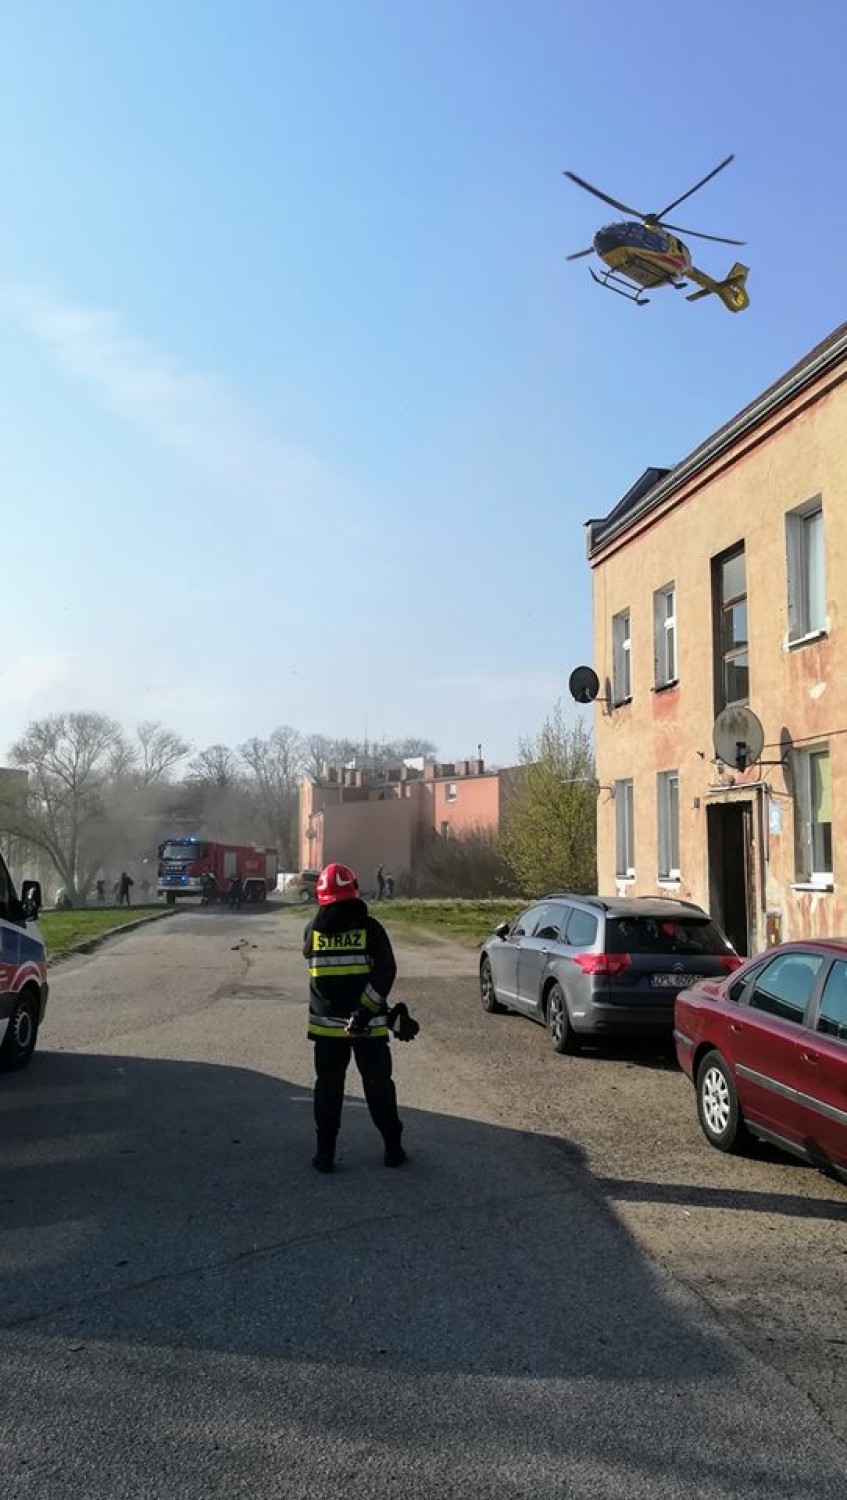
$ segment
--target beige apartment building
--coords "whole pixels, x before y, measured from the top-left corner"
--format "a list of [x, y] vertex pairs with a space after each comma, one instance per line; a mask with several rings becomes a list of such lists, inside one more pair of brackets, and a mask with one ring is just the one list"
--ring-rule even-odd
[[[847, 330], [846, 323], [671, 471], [649, 469], [607, 517], [588, 522], [588, 555], [593, 574], [595, 665], [601, 683], [595, 722], [598, 781], [598, 871], [600, 891], [678, 896], [709, 908], [743, 954], [792, 937], [847, 933], [847, 430]], [[735, 704], [749, 708], [763, 727], [764, 746], [749, 766], [718, 757], [713, 732], [719, 714]]]

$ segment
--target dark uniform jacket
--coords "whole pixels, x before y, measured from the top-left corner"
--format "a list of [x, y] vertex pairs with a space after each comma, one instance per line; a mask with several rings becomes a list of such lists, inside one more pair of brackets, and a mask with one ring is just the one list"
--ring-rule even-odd
[[365, 1035], [371, 1037], [388, 1037], [387, 1002], [396, 974], [396, 964], [388, 935], [380, 923], [369, 915], [365, 901], [354, 899], [321, 907], [306, 928], [303, 953], [310, 964], [309, 1037], [346, 1037], [346, 1022], [359, 1009], [370, 1012], [372, 1017]]

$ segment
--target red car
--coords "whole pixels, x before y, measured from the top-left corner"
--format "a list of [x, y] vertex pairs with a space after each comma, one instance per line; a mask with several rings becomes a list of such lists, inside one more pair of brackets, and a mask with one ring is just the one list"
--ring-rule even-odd
[[847, 1182], [847, 939], [798, 941], [779, 945], [751, 960], [722, 980], [705, 980], [680, 994], [675, 1001], [675, 1044], [680, 1065], [694, 1083], [701, 1126], [711, 1145], [728, 1152], [740, 1149], [748, 1132], [821, 1166], [832, 1168]]

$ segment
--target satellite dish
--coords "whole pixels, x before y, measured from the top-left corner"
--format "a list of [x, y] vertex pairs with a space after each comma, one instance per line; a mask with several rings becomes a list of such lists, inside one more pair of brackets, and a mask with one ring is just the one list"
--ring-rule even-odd
[[742, 771], [760, 759], [764, 745], [764, 733], [762, 725], [756, 714], [746, 706], [738, 705], [725, 708], [718, 716], [713, 727], [713, 742], [717, 759]]
[[571, 672], [569, 679], [569, 691], [577, 703], [588, 704], [594, 701], [598, 696], [600, 685], [598, 676], [590, 666], [579, 666]]

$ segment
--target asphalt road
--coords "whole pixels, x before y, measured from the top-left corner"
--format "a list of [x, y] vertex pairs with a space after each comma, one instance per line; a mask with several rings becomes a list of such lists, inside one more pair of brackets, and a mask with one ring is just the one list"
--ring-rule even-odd
[[843, 1497], [847, 1488], [845, 1269], [847, 1190], [773, 1152], [729, 1161], [702, 1142], [687, 1080], [651, 1053], [555, 1058], [541, 1029], [518, 1017], [485, 1017], [477, 1004], [473, 955], [442, 942], [399, 948], [399, 988], [424, 1026], [418, 1041], [394, 1051], [411, 1164], [389, 1172], [352, 1078], [338, 1172], [315, 1175], [299, 920], [274, 914], [187, 912], [54, 970], [49, 1015], [31, 1069], [0, 1080], [0, 1444], [3, 1500], [248, 1497], [512, 1497], [625, 1500]]

